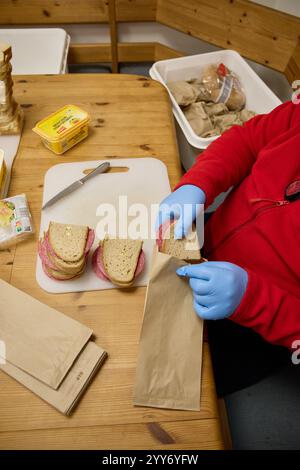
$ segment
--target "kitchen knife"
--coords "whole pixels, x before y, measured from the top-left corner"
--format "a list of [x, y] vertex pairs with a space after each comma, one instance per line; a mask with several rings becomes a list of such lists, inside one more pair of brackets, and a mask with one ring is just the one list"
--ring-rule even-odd
[[76, 190], [82, 186], [91, 178], [99, 174], [106, 172], [110, 167], [110, 163], [109, 162], [106, 162], [102, 163], [92, 171], [88, 174], [82, 178], [76, 181], [61, 191], [43, 205], [42, 210], [46, 209], [54, 204], [62, 198]]

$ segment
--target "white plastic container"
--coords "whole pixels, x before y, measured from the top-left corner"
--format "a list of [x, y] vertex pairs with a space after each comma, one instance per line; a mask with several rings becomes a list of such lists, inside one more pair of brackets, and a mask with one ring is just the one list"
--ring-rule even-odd
[[[189, 144], [193, 147], [190, 152], [189, 160], [193, 159], [193, 156], [200, 153], [198, 149], [204, 149], [219, 136], [205, 138], [197, 136], [191, 127], [179, 106], [170, 92], [168, 88], [167, 83], [171, 81], [186, 80], [198, 77], [199, 78], [204, 67], [209, 64], [217, 64], [222, 62], [238, 76], [246, 95], [246, 108], [259, 114], [268, 113], [282, 102], [279, 99], [268, 87], [253, 70], [248, 64], [236, 51], [230, 50], [222, 50], [214, 52], [155, 62], [150, 70], [150, 77], [162, 83], [168, 90], [172, 101], [174, 115], [182, 132]], [[179, 138], [179, 147], [185, 147], [185, 143]], [[191, 166], [188, 162], [183, 162], [184, 168]]]
[[69, 35], [61, 28], [20, 28], [16, 29], [0, 29], [0, 41], [5, 42], [11, 45], [13, 54], [12, 63], [12, 73], [15, 74], [62, 74], [66, 73], [67, 67], [67, 58], [70, 41]]

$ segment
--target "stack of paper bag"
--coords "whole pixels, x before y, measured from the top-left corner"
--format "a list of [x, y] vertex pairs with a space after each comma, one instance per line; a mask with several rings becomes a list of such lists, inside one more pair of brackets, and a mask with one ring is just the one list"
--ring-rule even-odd
[[5, 348], [5, 357], [1, 358], [0, 369], [15, 379], [63, 413], [69, 414], [79, 399], [97, 370], [101, 365], [106, 357], [106, 352], [90, 340], [93, 331], [85, 326], [36, 300], [0, 279], [0, 339]]

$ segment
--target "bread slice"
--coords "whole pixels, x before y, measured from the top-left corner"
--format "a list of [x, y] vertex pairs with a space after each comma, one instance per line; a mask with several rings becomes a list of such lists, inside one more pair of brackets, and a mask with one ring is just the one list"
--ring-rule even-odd
[[73, 275], [75, 275], [83, 269], [85, 262], [85, 256], [81, 258], [77, 261], [75, 262], [67, 262], [58, 257], [54, 255], [54, 256], [49, 252], [47, 252], [47, 254], [52, 263], [56, 266], [57, 270], [58, 270], [66, 274]]
[[134, 280], [134, 277], [143, 243], [141, 240], [119, 239], [112, 239], [106, 238], [101, 242], [102, 260], [105, 271], [107, 275], [113, 283], [122, 287], [129, 287]]
[[83, 274], [85, 266], [84, 266], [82, 270], [76, 274], [74, 274], [72, 275], [63, 273], [60, 271], [55, 270], [43, 264], [43, 267], [44, 271], [49, 277], [59, 281], [70, 280], [80, 276], [82, 274]]
[[83, 226], [50, 222], [48, 234], [50, 244], [57, 256], [66, 262], [77, 262], [83, 258], [89, 230], [87, 226]]
[[161, 249], [160, 251], [162, 252], [186, 261], [199, 261], [201, 258], [200, 247], [197, 236], [196, 232], [194, 232], [194, 237], [190, 239], [191, 238], [174, 239], [174, 229], [175, 225], [173, 222], [165, 231], [163, 235], [163, 239]]

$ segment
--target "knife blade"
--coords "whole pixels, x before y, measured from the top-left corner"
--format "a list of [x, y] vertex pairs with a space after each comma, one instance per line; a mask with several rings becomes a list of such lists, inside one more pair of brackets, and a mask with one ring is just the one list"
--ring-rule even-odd
[[75, 191], [79, 188], [83, 186], [89, 179], [97, 175], [107, 171], [110, 167], [110, 163], [109, 162], [106, 162], [102, 163], [98, 166], [92, 171], [88, 174], [82, 178], [76, 181], [62, 190], [53, 197], [43, 205], [42, 210], [46, 209], [54, 204], [62, 198], [71, 193]]

